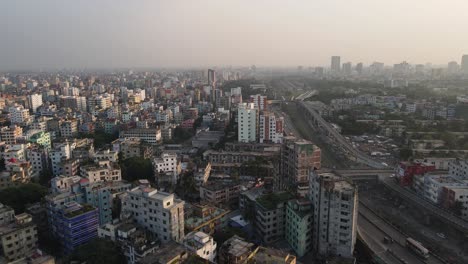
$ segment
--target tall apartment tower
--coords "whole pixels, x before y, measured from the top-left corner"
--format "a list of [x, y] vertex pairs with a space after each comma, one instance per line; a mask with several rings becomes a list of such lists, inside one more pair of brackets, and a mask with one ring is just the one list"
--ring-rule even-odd
[[255, 94], [257, 95], [251, 95], [250, 98], [250, 102], [253, 103], [254, 103], [255, 107], [256, 108], [261, 111], [267, 110], [268, 107], [267, 96], [259, 94]]
[[351, 75], [352, 71], [352, 63], [350, 62], [345, 62], [347, 63], [343, 63], [342, 68], [342, 70], [343, 74], [347, 75]]
[[282, 143], [283, 135], [284, 130], [283, 129], [284, 117], [277, 117], [272, 113], [266, 111], [260, 114], [259, 123], [259, 143], [275, 143], [279, 144]]
[[364, 63], [361, 62], [357, 63], [355, 69], [358, 75], [361, 75], [363, 72], [363, 64]]
[[238, 142], [255, 142], [257, 137], [257, 119], [258, 111], [253, 103], [244, 103], [239, 105], [238, 112]]
[[344, 257], [352, 257], [356, 240], [357, 233], [358, 199], [358, 192], [357, 187], [344, 179], [332, 173], [317, 173], [317, 171], [311, 171], [310, 176], [310, 192], [309, 197], [312, 201], [313, 211], [312, 248], [316, 253], [324, 256], [333, 255]]
[[461, 72], [464, 74], [468, 74], [468, 55], [463, 55], [461, 61]]
[[137, 224], [143, 227], [159, 239], [163, 244], [171, 241], [182, 242], [184, 238], [184, 201], [175, 198], [173, 194], [162, 192], [150, 187], [140, 186], [126, 192], [123, 197], [122, 210], [122, 218], [130, 217]]
[[456, 61], [452, 61], [448, 63], [447, 69], [447, 73], [450, 74], [457, 74], [459, 71], [459, 66], [457, 62]]
[[281, 182], [274, 184], [280, 188], [288, 188], [296, 192], [299, 196], [304, 197], [309, 193], [309, 173], [315, 169], [320, 169], [321, 165], [321, 149], [309, 141], [303, 140], [299, 140], [294, 137], [289, 136], [283, 138], [283, 144], [281, 152], [281, 178], [277, 179]]
[[43, 94], [32, 94], [28, 96], [29, 104], [30, 109], [32, 109], [33, 113], [36, 113], [37, 109], [43, 104], [42, 95]]
[[339, 73], [341, 69], [341, 60], [340, 56], [332, 56], [331, 59], [331, 72], [334, 73]]
[[216, 81], [216, 74], [215, 70], [211, 69], [208, 69], [207, 77], [208, 79], [208, 84], [213, 86], [214, 87], [215, 87]]

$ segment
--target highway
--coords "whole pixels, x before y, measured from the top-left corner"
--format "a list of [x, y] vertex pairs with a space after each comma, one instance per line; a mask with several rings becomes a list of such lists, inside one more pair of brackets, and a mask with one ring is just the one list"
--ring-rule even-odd
[[335, 129], [326, 121], [306, 102], [298, 102], [300, 106], [304, 109], [306, 109], [309, 113], [313, 117], [315, 121], [319, 123], [320, 127], [324, 128], [330, 136], [331, 135], [340, 145], [340, 146], [355, 157], [357, 162], [366, 164], [368, 166], [374, 168], [381, 169], [386, 167], [380, 161], [372, 159], [372, 158], [358, 150], [349, 142]]
[[397, 193], [401, 197], [405, 198], [405, 200], [423, 208], [452, 225], [464, 233], [468, 233], [468, 222], [460, 217], [454, 215], [450, 212], [435, 205], [414, 193], [402, 187], [395, 183], [394, 179], [386, 177], [381, 177], [380, 180], [385, 186]]
[[[398, 230], [372, 211], [362, 202], [360, 202], [359, 207], [358, 225], [360, 234], [363, 239], [373, 251], [373, 252], [388, 264], [395, 263], [405, 263], [401, 261], [405, 261], [409, 264], [427, 263], [428, 264], [443, 264], [445, 263], [432, 255], [427, 259], [423, 259], [414, 254], [410, 249], [406, 248], [405, 243], [407, 236]], [[392, 238], [394, 241], [393, 243], [385, 244], [383, 240], [385, 236]]]

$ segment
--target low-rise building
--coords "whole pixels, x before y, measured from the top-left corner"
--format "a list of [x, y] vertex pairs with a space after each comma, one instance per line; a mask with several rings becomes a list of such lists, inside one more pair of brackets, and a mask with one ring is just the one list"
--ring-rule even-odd
[[152, 145], [158, 144], [162, 141], [161, 130], [162, 129], [156, 128], [152, 128], [144, 129], [137, 128], [133, 129], [130, 129], [125, 131], [121, 131], [120, 136], [120, 138], [139, 138], [140, 140]]
[[0, 238], [2, 251], [3, 255], [7, 260], [12, 262], [23, 258], [33, 252], [37, 248], [38, 238], [36, 225], [34, 224], [30, 215], [25, 213], [14, 216], [14, 222], [6, 223], [0, 226]]
[[217, 244], [211, 236], [205, 233], [198, 231], [192, 232], [187, 234], [184, 239], [184, 245], [187, 249], [187, 250], [196, 254], [200, 257], [209, 261], [214, 262], [216, 258], [216, 250]]
[[218, 262], [220, 263], [239, 264], [246, 263], [253, 255], [257, 247], [255, 244], [246, 241], [240, 237], [235, 235], [224, 242], [219, 249], [218, 254]]
[[204, 185], [200, 186], [200, 197], [203, 202], [214, 205], [227, 204], [237, 203], [239, 195], [241, 189], [241, 185], [236, 182], [209, 182]]
[[85, 165], [80, 167], [80, 176], [88, 179], [92, 183], [100, 181], [122, 181], [121, 174], [121, 170], [118, 164], [107, 161], [101, 161], [95, 164]]
[[152, 145], [146, 143], [137, 138], [122, 138], [112, 141], [113, 151], [120, 152], [123, 160], [134, 157], [138, 157], [140, 158], [147, 159], [151, 158], [153, 154], [153, 150]]

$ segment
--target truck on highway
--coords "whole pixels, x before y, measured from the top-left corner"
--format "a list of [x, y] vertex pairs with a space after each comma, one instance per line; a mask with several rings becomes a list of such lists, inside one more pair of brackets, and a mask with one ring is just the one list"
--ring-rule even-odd
[[426, 259], [429, 258], [429, 250], [422, 245], [419, 241], [417, 241], [412, 238], [407, 238], [406, 241], [406, 246], [419, 256]]

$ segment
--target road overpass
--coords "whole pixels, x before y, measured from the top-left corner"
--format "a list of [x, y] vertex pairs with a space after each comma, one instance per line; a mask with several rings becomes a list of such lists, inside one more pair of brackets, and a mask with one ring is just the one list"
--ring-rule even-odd
[[[445, 261], [439, 257], [431, 253], [430, 257], [424, 261], [405, 246], [407, 235], [392, 225], [369, 208], [361, 200], [359, 204], [358, 227], [358, 234], [361, 239], [374, 253], [379, 259], [388, 264], [398, 263], [399, 264], [404, 263], [415, 264], [419, 263], [436, 264], [445, 264]], [[384, 243], [384, 237], [388, 237], [393, 239], [394, 243]]]
[[420, 196], [400, 186], [391, 178], [382, 177], [378, 179], [386, 186], [386, 187], [394, 192], [399, 196], [409, 203], [411, 203], [416, 206], [423, 208], [430, 213], [445, 222], [451, 225], [456, 228], [463, 233], [468, 234], [468, 221], [465, 220], [455, 215], [451, 212], [436, 205], [432, 203]]
[[325, 133], [339, 144], [341, 148], [348, 156], [353, 157], [354, 161], [364, 164], [370, 167], [378, 169], [383, 169], [387, 167], [381, 163], [381, 162], [370, 157], [357, 149], [349, 142], [335, 129], [325, 120], [321, 117], [319, 113], [314, 109], [311, 106], [308, 102], [298, 102], [299, 107], [310, 121], [309, 123], [314, 127], [318, 128]]

